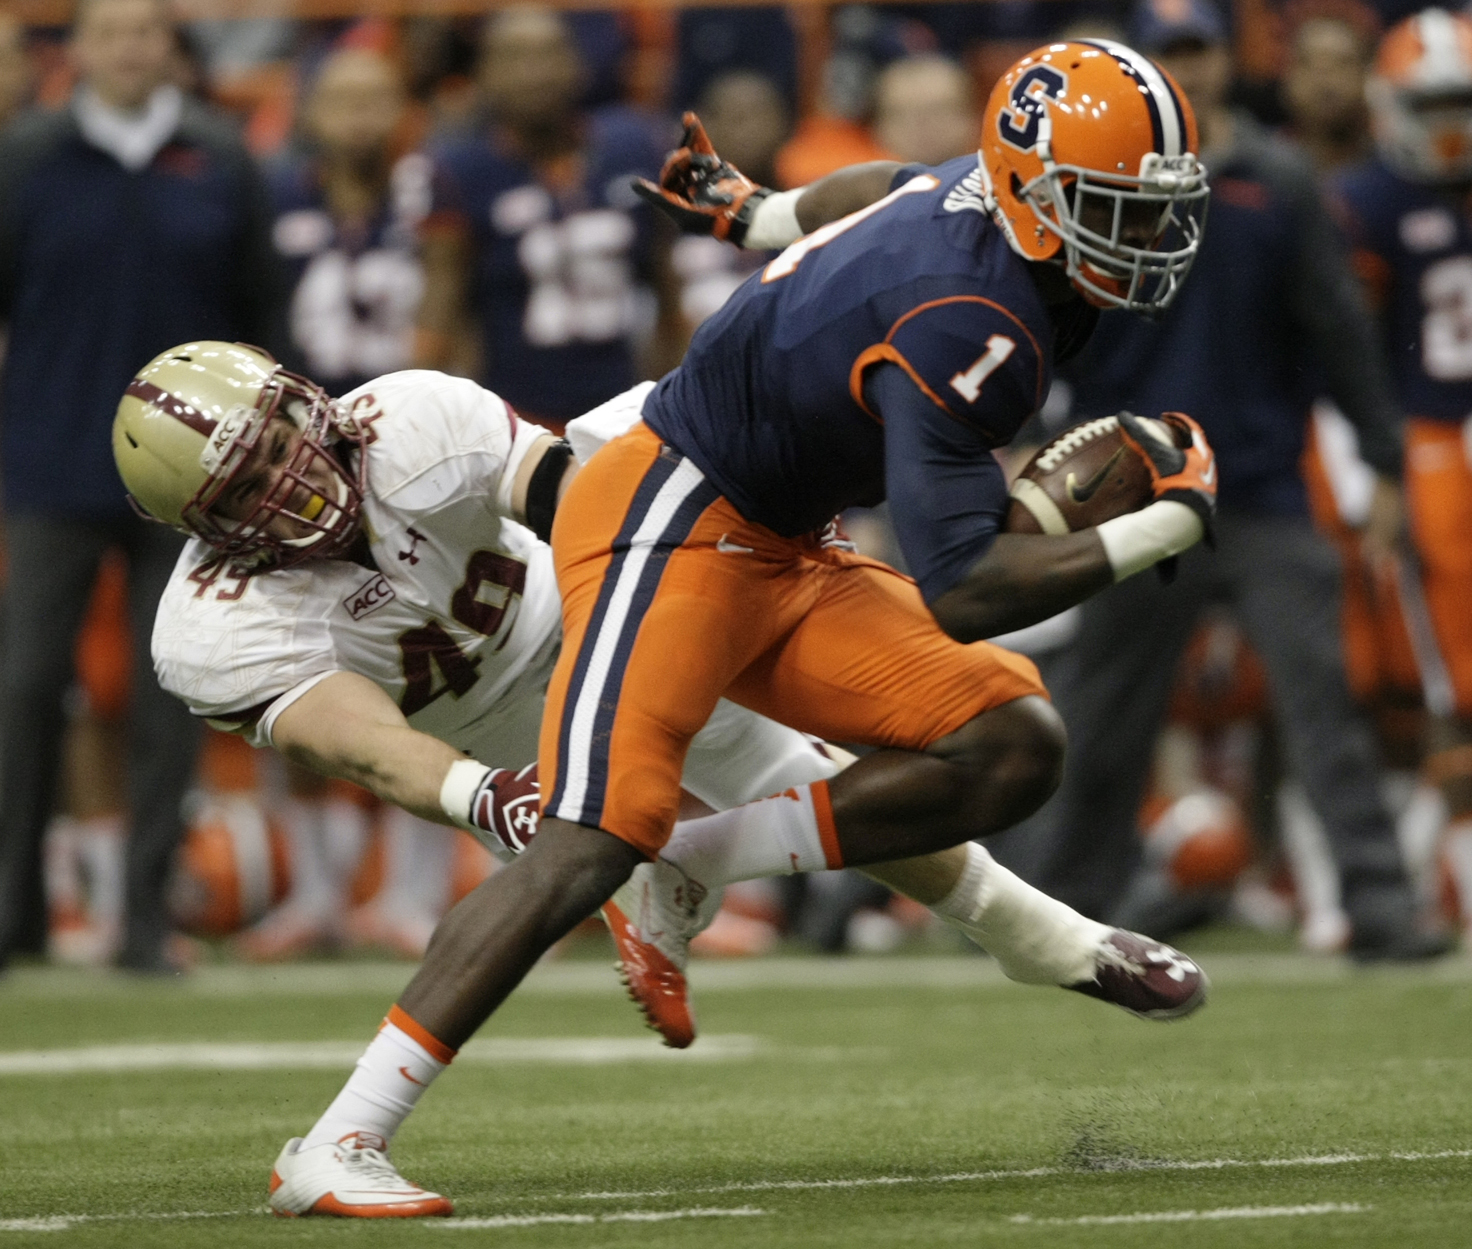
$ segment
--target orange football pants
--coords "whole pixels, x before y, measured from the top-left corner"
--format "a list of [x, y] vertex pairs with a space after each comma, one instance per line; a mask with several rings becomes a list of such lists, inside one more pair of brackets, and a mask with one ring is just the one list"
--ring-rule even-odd
[[1407, 422], [1405, 480], [1410, 527], [1421, 565], [1422, 584], [1432, 631], [1449, 680], [1458, 715], [1472, 715], [1472, 467], [1462, 425], [1415, 417]]
[[1312, 427], [1301, 465], [1315, 525], [1338, 547], [1344, 564], [1342, 626], [1346, 671], [1354, 697], [1365, 702], [1377, 696], [1396, 693], [1419, 695], [1422, 674], [1411, 642], [1401, 602], [1402, 585], [1385, 578], [1364, 559], [1361, 536], [1342, 519]]
[[919, 751], [989, 708], [1045, 691], [1032, 661], [987, 643], [960, 644], [941, 632], [911, 580], [874, 561], [823, 545], [814, 537], [787, 539], [744, 519], [690, 463], [642, 424], [607, 445], [579, 472], [557, 512], [552, 542], [563, 605], [564, 646], [547, 695], [538, 754], [545, 814], [609, 831], [652, 857], [668, 839], [675, 820], [685, 751], [722, 696], [799, 730], [836, 741]]

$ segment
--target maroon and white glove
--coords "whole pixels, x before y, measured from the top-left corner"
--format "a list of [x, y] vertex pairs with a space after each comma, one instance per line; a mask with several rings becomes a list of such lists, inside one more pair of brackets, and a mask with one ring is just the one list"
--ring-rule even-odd
[[658, 185], [640, 177], [631, 183], [634, 191], [674, 221], [684, 233], [708, 234], [741, 247], [758, 204], [775, 192], [757, 184], [716, 153], [696, 113], [686, 111], [682, 120], [685, 128], [681, 147], [671, 154], [662, 169]]
[[537, 832], [540, 820], [540, 792], [536, 763], [530, 764], [515, 772], [508, 769], [492, 769], [467, 758], [452, 765], [442, 786], [440, 800], [445, 813], [456, 825], [469, 831], [499, 858], [505, 860], [525, 850]]

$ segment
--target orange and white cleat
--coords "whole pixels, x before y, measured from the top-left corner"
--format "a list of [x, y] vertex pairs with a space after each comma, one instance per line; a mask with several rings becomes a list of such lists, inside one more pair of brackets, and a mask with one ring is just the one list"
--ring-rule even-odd
[[634, 1003], [639, 1006], [649, 1024], [671, 1048], [687, 1048], [696, 1037], [696, 1027], [689, 1001], [685, 973], [691, 940], [712, 922], [721, 905], [721, 890], [711, 890], [692, 880], [666, 859], [637, 866], [630, 878], [600, 910], [614, 938], [619, 957], [618, 970]]
[[301, 1137], [288, 1141], [275, 1163], [270, 1180], [270, 1209], [280, 1217], [322, 1216], [360, 1218], [405, 1218], [452, 1215], [451, 1200], [407, 1182], [390, 1162], [383, 1138], [361, 1131], [335, 1142], [304, 1149]]

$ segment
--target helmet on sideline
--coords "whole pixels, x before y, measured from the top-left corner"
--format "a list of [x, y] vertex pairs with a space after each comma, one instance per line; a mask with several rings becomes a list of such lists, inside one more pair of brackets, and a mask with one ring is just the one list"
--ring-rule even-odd
[[1472, 22], [1466, 17], [1433, 7], [1400, 22], [1382, 39], [1366, 91], [1376, 145], [1384, 161], [1402, 175], [1419, 182], [1452, 183], [1472, 180]]
[[1015, 252], [1030, 261], [1061, 260], [1076, 289], [1093, 304], [1154, 314], [1164, 310], [1174, 298], [1197, 254], [1209, 195], [1205, 170], [1197, 158], [1197, 128], [1191, 105], [1167, 73], [1148, 58], [1117, 42], [1099, 39], [1051, 43], [1023, 57], [996, 83], [984, 111], [979, 155], [985, 202]]
[[[362, 446], [364, 431], [340, 415], [335, 404], [319, 386], [282, 368], [266, 351], [244, 344], [203, 341], [176, 346], [154, 358], [133, 378], [119, 404], [113, 427], [113, 450], [118, 469], [135, 507], [146, 515], [204, 540], [224, 557], [280, 566], [342, 553], [357, 534], [361, 511], [364, 459], [360, 454], [356, 478], [334, 451], [343, 440]], [[274, 488], [266, 492], [248, 517], [234, 522], [212, 511], [276, 416], [290, 421], [301, 435]], [[328, 467], [336, 498], [323, 498], [305, 474], [318, 464]], [[277, 515], [286, 517], [307, 536], [285, 539], [267, 531]], [[287, 505], [307, 489], [307, 503], [295, 512]]]

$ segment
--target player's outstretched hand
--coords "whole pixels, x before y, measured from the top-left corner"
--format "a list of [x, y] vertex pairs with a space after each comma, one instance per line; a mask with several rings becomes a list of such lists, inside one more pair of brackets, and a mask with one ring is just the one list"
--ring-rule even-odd
[[1183, 503], [1192, 508], [1201, 518], [1207, 541], [1211, 542], [1212, 522], [1216, 509], [1218, 477], [1214, 454], [1199, 423], [1183, 413], [1164, 413], [1156, 424], [1165, 426], [1173, 438], [1170, 443], [1157, 436], [1135, 415], [1122, 411], [1118, 417], [1123, 440], [1142, 458], [1150, 472], [1155, 500], [1167, 499]]
[[696, 113], [687, 111], [682, 118], [685, 129], [681, 147], [672, 153], [662, 169], [658, 186], [644, 178], [633, 179], [634, 191], [672, 219], [686, 233], [706, 234], [741, 246], [757, 204], [774, 192], [751, 181], [738, 169], [717, 155]]

